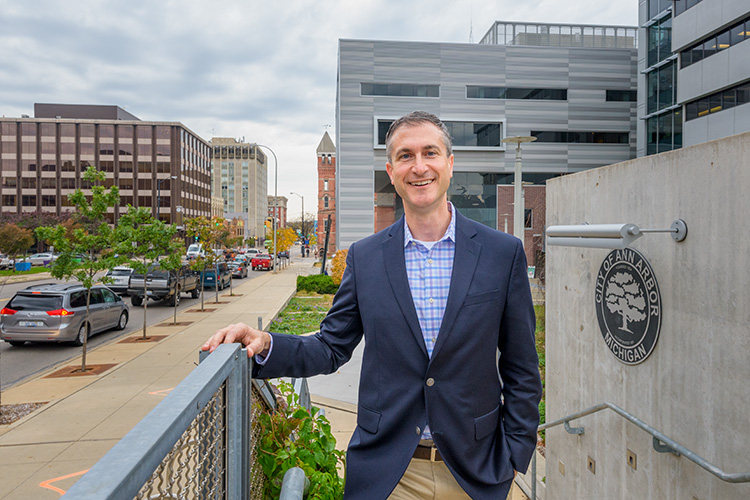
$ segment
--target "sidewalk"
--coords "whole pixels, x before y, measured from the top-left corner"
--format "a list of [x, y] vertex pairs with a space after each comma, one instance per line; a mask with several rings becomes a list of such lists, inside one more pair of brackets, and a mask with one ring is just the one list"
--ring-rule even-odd
[[[200, 304], [178, 314], [177, 321], [185, 326], [170, 326], [170, 320], [148, 328], [149, 336], [165, 335], [159, 342], [123, 343], [123, 339], [141, 336], [139, 332], [104, 345], [88, 353], [87, 364], [114, 364], [111, 368], [99, 375], [73, 376], [49, 378], [50, 374], [66, 366], [80, 365], [80, 357], [52, 369], [31, 380], [8, 389], [2, 396], [3, 404], [47, 402], [43, 407], [10, 425], [0, 427], [0, 500], [56, 499], [97, 461], [194, 369], [198, 359], [198, 349], [212, 333], [228, 324], [240, 321], [256, 325], [258, 316], [262, 316], [264, 327], [272, 320], [294, 294], [297, 274], [309, 274], [312, 259], [299, 259], [277, 274], [268, 273], [246, 282], [235, 281], [234, 298], [225, 291], [220, 296], [220, 304], [214, 304], [214, 294], [205, 294], [205, 307], [208, 312], [200, 312]], [[341, 427], [354, 427], [351, 408], [344, 411], [326, 407], [329, 416]], [[346, 425], [341, 416], [348, 417], [352, 424]]]

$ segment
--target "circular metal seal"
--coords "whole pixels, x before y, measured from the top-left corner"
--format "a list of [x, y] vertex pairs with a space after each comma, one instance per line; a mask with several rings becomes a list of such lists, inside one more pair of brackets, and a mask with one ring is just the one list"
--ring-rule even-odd
[[658, 284], [652, 268], [643, 255], [631, 248], [612, 251], [604, 260], [597, 275], [595, 291], [595, 305], [599, 324], [605, 343], [612, 353], [623, 363], [633, 365], [643, 362], [652, 352], [656, 344], [660, 332], [662, 308]]

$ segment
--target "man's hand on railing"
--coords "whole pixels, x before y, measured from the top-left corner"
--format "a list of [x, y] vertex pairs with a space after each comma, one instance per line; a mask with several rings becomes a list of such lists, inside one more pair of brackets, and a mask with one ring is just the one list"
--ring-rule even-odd
[[271, 338], [269, 333], [255, 329], [243, 323], [227, 325], [227, 327], [220, 329], [212, 336], [208, 340], [201, 348], [202, 351], [206, 351], [213, 352], [221, 343], [240, 343], [247, 348], [247, 354], [249, 358], [255, 355], [267, 356], [271, 346]]

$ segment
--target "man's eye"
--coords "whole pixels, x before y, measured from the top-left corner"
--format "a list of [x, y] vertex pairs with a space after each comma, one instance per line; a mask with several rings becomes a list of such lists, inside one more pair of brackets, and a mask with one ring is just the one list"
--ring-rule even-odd
[[437, 156], [437, 152], [433, 151], [428, 151], [427, 153], [426, 151], [426, 156], [431, 157]]
[[403, 160], [409, 159], [411, 156], [411, 155], [407, 153], [404, 153], [400, 155], [399, 158]]

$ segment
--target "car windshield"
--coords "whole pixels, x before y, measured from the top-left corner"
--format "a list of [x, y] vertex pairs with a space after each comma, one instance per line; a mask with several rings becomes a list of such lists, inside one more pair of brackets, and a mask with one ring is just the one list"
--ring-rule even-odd
[[133, 270], [123, 270], [113, 269], [115, 270], [111, 270], [106, 273], [110, 276], [127, 276], [131, 275], [132, 271]]
[[8, 303], [7, 308], [18, 311], [24, 310], [41, 311], [50, 311], [62, 308], [62, 301], [63, 297], [60, 295], [47, 295], [25, 294], [18, 294]]

